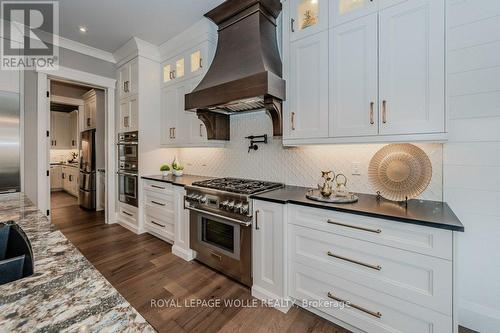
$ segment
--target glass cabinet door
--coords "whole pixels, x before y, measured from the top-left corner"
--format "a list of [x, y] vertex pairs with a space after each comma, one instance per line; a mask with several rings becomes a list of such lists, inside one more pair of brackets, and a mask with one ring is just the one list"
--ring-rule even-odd
[[365, 16], [378, 10], [378, 5], [379, 0], [332, 0], [331, 15], [332, 19], [329, 26], [336, 26], [354, 19]]
[[185, 73], [185, 62], [184, 58], [181, 58], [176, 61], [175, 66], [173, 77], [175, 79], [180, 79], [184, 77]]
[[190, 71], [191, 73], [195, 73], [199, 71], [203, 66], [203, 59], [201, 54], [201, 50], [199, 50], [192, 52], [190, 55]]
[[296, 40], [301, 38], [318, 32], [328, 28], [328, 0], [291, 0], [290, 5], [291, 5], [290, 12], [290, 31], [291, 29], [290, 38], [292, 40]]
[[172, 76], [172, 68], [171, 64], [166, 64], [164, 65], [163, 66], [163, 83], [167, 83], [171, 81], [173, 79]]

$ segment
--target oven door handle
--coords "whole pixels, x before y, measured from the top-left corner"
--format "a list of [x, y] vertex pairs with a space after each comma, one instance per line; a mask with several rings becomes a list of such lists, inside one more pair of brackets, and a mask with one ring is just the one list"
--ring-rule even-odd
[[120, 171], [117, 172], [118, 175], [122, 175], [134, 177], [138, 177], [138, 174], [134, 173], [131, 173]]
[[138, 145], [138, 142], [118, 142], [117, 144], [118, 146], [123, 145]]
[[246, 222], [228, 217], [226, 216], [210, 212], [192, 207], [188, 206], [185, 206], [186, 209], [193, 211], [220, 218], [228, 220], [232, 222], [234, 222], [247, 227], [250, 226], [251, 226], [252, 223], [250, 222]]

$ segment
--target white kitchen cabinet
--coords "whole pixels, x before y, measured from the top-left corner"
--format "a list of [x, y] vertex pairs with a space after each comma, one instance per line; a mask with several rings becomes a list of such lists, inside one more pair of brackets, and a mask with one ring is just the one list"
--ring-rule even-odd
[[368, 135], [378, 135], [378, 55], [377, 30], [378, 24], [377, 14], [370, 15], [342, 25], [330, 30], [330, 97], [330, 136], [337, 137]]
[[74, 196], [78, 196], [79, 192], [79, 169], [75, 167], [71, 166], [64, 166], [66, 165], [62, 166], [62, 187], [65, 192]]
[[120, 99], [126, 97], [137, 94], [138, 90], [139, 71], [138, 67], [139, 65], [138, 58], [136, 58], [123, 65], [118, 69], [118, 95]]
[[176, 83], [185, 79], [187, 75], [186, 71], [187, 67], [187, 59], [186, 54], [182, 54], [168, 60], [162, 64], [163, 72], [163, 81], [162, 79], [163, 84], [169, 84]]
[[71, 149], [77, 149], [79, 140], [79, 118], [78, 111], [74, 111], [70, 113], [70, 145]]
[[[286, 272], [287, 263], [286, 254], [286, 231], [285, 227], [286, 213], [286, 205], [256, 200], [253, 200], [253, 213], [254, 221], [252, 237], [252, 271], [253, 277], [252, 296], [261, 299], [276, 299], [283, 300], [287, 299]], [[279, 309], [286, 312], [288, 307]]]
[[62, 175], [62, 166], [60, 165], [52, 165], [50, 168], [50, 175], [51, 191], [55, 191], [60, 190], [63, 188]]
[[290, 40], [293, 41], [309, 36], [313, 35], [328, 28], [328, 6], [329, 0], [290, 0], [288, 1], [290, 21]]
[[72, 142], [73, 137], [72, 128], [72, 117], [70, 113], [60, 112], [50, 111], [50, 125], [51, 149], [73, 149]]
[[287, 230], [288, 236], [289, 288], [290, 296], [300, 304], [305, 300], [313, 301], [317, 304], [330, 301], [349, 302], [351, 306], [344, 309], [330, 306], [313, 305], [315, 313], [330, 320], [339, 321], [364, 332], [453, 332], [453, 232], [446, 230], [317, 208], [289, 204], [288, 211]]
[[83, 119], [83, 123], [80, 127], [82, 132], [83, 131], [91, 129], [96, 129], [97, 125], [97, 118], [103, 119], [102, 115], [105, 111], [105, 98], [104, 91], [100, 90], [95, 90], [93, 89], [83, 95], [84, 103], [83, 109], [84, 114]]
[[380, 65], [379, 89], [380, 93], [379, 102], [379, 107], [381, 111], [380, 134], [384, 135], [429, 133], [444, 132], [445, 113], [444, 56], [445, 23], [444, 18], [444, 0], [410, 0], [396, 6], [390, 7], [381, 11], [379, 15], [379, 43]]
[[138, 100], [138, 95], [132, 95], [134, 96], [127, 97], [120, 100], [119, 107], [119, 132], [123, 132], [136, 131], [138, 130], [138, 114], [139, 110], [138, 109], [139, 105]]
[[324, 31], [303, 39], [291, 43], [290, 48], [290, 72], [287, 81], [289, 86], [288, 99], [288, 106], [285, 110], [284, 125], [284, 133], [285, 139], [290, 138], [294, 139], [301, 138], [327, 138], [329, 129], [328, 120], [329, 116], [328, 93], [328, 31]]
[[[173, 145], [177, 144], [182, 133], [181, 120], [182, 112], [186, 112], [180, 108], [179, 100], [183, 98], [185, 89], [183, 85], [172, 85], [162, 89], [161, 104], [162, 119], [161, 134], [163, 145]], [[180, 137], [179, 135], [179, 128], [180, 129]]]

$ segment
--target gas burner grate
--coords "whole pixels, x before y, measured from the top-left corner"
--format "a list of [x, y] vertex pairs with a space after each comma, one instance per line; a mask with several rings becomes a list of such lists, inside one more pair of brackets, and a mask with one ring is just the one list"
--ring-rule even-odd
[[203, 181], [195, 182], [191, 185], [225, 191], [229, 192], [249, 195], [268, 190], [270, 190], [282, 187], [284, 185], [281, 183], [269, 182], [263, 181], [253, 180], [234, 178], [217, 178]]

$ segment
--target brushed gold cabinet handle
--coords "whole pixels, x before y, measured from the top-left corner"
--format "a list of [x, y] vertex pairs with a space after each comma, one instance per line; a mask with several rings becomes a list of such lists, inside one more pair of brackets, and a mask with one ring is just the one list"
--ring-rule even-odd
[[376, 312], [368, 310], [360, 306], [354, 304], [349, 301], [341, 299], [333, 295], [332, 293], [328, 292], [327, 296], [332, 299], [338, 302], [348, 304], [348, 306], [356, 309], [373, 316], [377, 318], [381, 318], [382, 316], [383, 315], [379, 312]]
[[155, 185], [150, 185], [151, 187], [164, 190], [166, 188], [164, 187], [163, 187]]
[[158, 223], [152, 220], [150, 222], [153, 224], [162, 228], [165, 228], [165, 225]]
[[176, 127], [174, 127], [173, 130], [173, 137], [175, 140], [176, 136]]
[[166, 204], [165, 203], [161, 203], [153, 200], [151, 200], [151, 203], [161, 206], [166, 206]]
[[356, 260], [348, 258], [343, 256], [337, 255], [333, 253], [330, 251], [328, 251], [327, 254], [329, 256], [338, 259], [346, 261], [363, 266], [369, 268], [379, 271], [383, 268], [379, 265], [375, 265], [369, 264]]
[[255, 213], [255, 230], [260, 230], [260, 227], [258, 225], [258, 215], [260, 211], [258, 210], [256, 210]]
[[294, 25], [295, 19], [292, 18], [291, 21], [291, 32], [295, 32]]
[[383, 100], [382, 105], [382, 112], [383, 122], [384, 124], [387, 123], [387, 115], [386, 104], [387, 104], [386, 100]]
[[132, 214], [127, 212], [123, 210], [122, 209], [122, 213], [128, 216], [132, 217], [134, 215]]
[[203, 124], [200, 124], [199, 131], [199, 136], [202, 137], [203, 136], [202, 132], [203, 126]]
[[295, 130], [295, 112], [292, 112], [291, 115], [291, 124], [292, 130]]
[[329, 219], [328, 221], [327, 219], [327, 223], [331, 224], [345, 227], [350, 228], [356, 229], [369, 232], [376, 233], [380, 234], [382, 231], [381, 229], [373, 229], [357, 226], [343, 223], [334, 221]]
[[370, 105], [370, 124], [373, 125], [374, 123], [374, 102], [371, 102]]
[[201, 57], [200, 56], [199, 63], [199, 68], [203, 68], [203, 62]]

